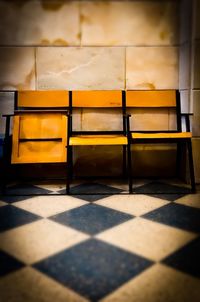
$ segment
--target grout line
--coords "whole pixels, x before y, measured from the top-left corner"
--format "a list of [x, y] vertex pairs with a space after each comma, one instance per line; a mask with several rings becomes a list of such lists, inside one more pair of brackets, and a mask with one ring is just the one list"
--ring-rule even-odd
[[82, 3], [83, 2], [79, 1], [79, 7], [78, 5], [79, 11], [79, 31], [80, 35], [79, 39], [80, 39], [79, 43], [79, 47], [82, 47]]
[[35, 90], [38, 90], [38, 82], [37, 67], [37, 47], [34, 48], [35, 63]]
[[126, 85], [127, 87], [126, 78], [126, 47], [124, 47], [124, 61], [125, 59], [124, 66], [124, 89], [126, 90], [127, 89]]

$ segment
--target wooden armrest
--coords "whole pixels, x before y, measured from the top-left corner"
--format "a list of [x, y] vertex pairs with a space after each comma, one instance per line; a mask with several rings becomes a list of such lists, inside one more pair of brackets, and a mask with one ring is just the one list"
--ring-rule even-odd
[[2, 117], [10, 117], [14, 116], [14, 114], [3, 114]]

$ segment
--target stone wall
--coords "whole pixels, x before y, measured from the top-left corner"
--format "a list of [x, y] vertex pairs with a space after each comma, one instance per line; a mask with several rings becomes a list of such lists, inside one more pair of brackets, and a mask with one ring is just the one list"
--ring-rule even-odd
[[[190, 27], [192, 17], [192, 9], [190, 8], [191, 18], [185, 18], [184, 14], [188, 12], [185, 8], [191, 1], [161, 1], [155, 0], [147, 1], [103, 1], [31, 0], [29, 1], [0, 1], [0, 81], [1, 99], [10, 104], [13, 96], [11, 91], [28, 89], [32, 90], [73, 89], [81, 90], [102, 89], [176, 89], [181, 88], [181, 97], [183, 111], [191, 110], [190, 95], [192, 94], [195, 113], [193, 127], [194, 136], [193, 143], [195, 157], [197, 178], [199, 182], [200, 172], [198, 168], [200, 140], [195, 136], [199, 136], [199, 117], [197, 113], [200, 92], [196, 88], [200, 88], [198, 74], [191, 80], [191, 52], [194, 47], [196, 65], [199, 61], [198, 54], [199, 45], [197, 25], [195, 30], [196, 34], [192, 43]], [[163, 167], [164, 173], [173, 174], [173, 163], [169, 150], [163, 146], [158, 150], [160, 159], [152, 153], [153, 147], [148, 150], [142, 146], [135, 149], [138, 167], [146, 163], [146, 171], [160, 173], [160, 160], [165, 157], [165, 163]], [[109, 130], [119, 125], [119, 120], [115, 111], [110, 111], [107, 116], [105, 112], [92, 113], [89, 109], [76, 112], [74, 123], [74, 129], [89, 129], [90, 125], [97, 127], [99, 119], [108, 122]], [[116, 160], [120, 159], [120, 151], [105, 149], [106, 155], [102, 155], [104, 151], [90, 147], [91, 151], [77, 150], [75, 158], [78, 165], [83, 158], [83, 163], [93, 155], [95, 163], [97, 156], [102, 165], [102, 161], [111, 163], [110, 170], [116, 172]], [[173, 113], [167, 111], [158, 113], [157, 118], [161, 127], [174, 128], [174, 122]], [[148, 129], [152, 126], [149, 121], [154, 112], [150, 112], [148, 116], [136, 111], [135, 116], [138, 127], [143, 127]], [[185, 25], [185, 20], [189, 21], [189, 26]], [[92, 164], [96, 170], [96, 164]]]
[[193, 125], [192, 129], [193, 133], [193, 148], [195, 164], [195, 171], [196, 181], [200, 183], [200, 0], [194, 1], [193, 14], [194, 17], [193, 22], [193, 30], [191, 38], [192, 59], [191, 66], [191, 109], [194, 113], [193, 120]]

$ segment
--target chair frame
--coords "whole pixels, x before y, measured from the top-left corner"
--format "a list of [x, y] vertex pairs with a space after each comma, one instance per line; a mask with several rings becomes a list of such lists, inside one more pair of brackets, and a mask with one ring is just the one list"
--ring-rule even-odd
[[[130, 138], [130, 131], [129, 116], [126, 112], [125, 103], [125, 91], [123, 90], [121, 91], [122, 95], [122, 106], [117, 108], [121, 108], [122, 112], [123, 124], [123, 130], [119, 131], [75, 131], [71, 128], [73, 127], [72, 122], [73, 112], [73, 108], [77, 108], [73, 106], [73, 91], [69, 91], [69, 104], [68, 125], [67, 148], [68, 167], [67, 172], [66, 194], [69, 195], [70, 193], [70, 184], [73, 178], [76, 178], [74, 177], [73, 168], [73, 147], [70, 143], [70, 138], [74, 136], [75, 135], [102, 135], [123, 134], [126, 138], [127, 136], [127, 145], [121, 145], [123, 149], [123, 177], [128, 177], [129, 187], [129, 193], [132, 193], [132, 186], [131, 167], [130, 165], [131, 161]], [[110, 107], [103, 107], [98, 106], [101, 108], [112, 108]], [[79, 108], [84, 108], [84, 106], [80, 106]], [[110, 144], [111, 147], [114, 144]]]
[[[164, 136], [161, 138], [144, 138], [146, 139], [138, 138], [133, 139], [132, 134], [137, 133], [151, 134], [160, 133], [160, 134], [165, 133], [185, 133], [183, 132], [182, 131], [182, 117], [185, 118], [186, 131], [190, 133], [190, 121], [189, 117], [193, 114], [191, 113], [181, 113], [180, 91], [176, 90], [176, 106], [172, 107], [170, 107], [176, 109], [176, 123], [177, 129], [172, 131], [168, 130], [164, 131], [163, 130], [149, 131], [135, 131], [130, 130], [130, 143], [133, 144], [152, 144], [167, 143], [171, 144], [172, 143], [176, 143], [177, 145], [176, 171], [177, 176], [179, 176], [180, 166], [180, 162], [181, 146], [182, 144], [186, 145], [188, 153], [189, 170], [190, 174], [191, 190], [192, 193], [195, 193], [196, 189], [195, 182], [194, 167], [192, 151], [192, 145], [191, 138], [184, 137], [176, 138], [165, 138]], [[140, 108], [153, 108], [150, 106], [144, 106]], [[126, 105], [126, 111], [128, 107]], [[166, 108], [171, 108], [167, 106], [166, 106]], [[130, 105], [129, 108], [131, 107]], [[159, 107], [154, 107], [157, 108]], [[130, 114], [129, 117], [130, 119]]]

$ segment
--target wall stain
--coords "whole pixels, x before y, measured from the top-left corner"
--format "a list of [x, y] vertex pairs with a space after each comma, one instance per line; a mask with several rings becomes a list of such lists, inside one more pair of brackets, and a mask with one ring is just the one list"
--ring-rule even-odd
[[82, 35], [80, 31], [76, 36], [80, 41], [81, 39], [81, 37]]
[[40, 0], [42, 8], [45, 10], [53, 11], [57, 11], [58, 10], [67, 3], [69, 3], [69, 1], [64, 0], [52, 1]]
[[[9, 2], [9, 4], [10, 4], [18, 8], [20, 8], [26, 4], [26, 3], [30, 1], [31, 0], [15, 0], [17, 1], [12, 0], [10, 1]], [[4, 0], [4, 2], [8, 3], [8, 2], [8, 1]]]
[[161, 31], [159, 35], [162, 41], [163, 40], [167, 40], [169, 36], [169, 33], [166, 31]]
[[144, 88], [144, 87], [151, 90], [155, 90], [156, 88], [154, 84], [153, 83], [143, 82], [145, 83], [141, 83], [135, 86], [138, 88]]
[[63, 39], [59, 38], [57, 39], [56, 39], [52, 41], [51, 41], [47, 39], [42, 39], [40, 43], [40, 45], [54, 45], [58, 46], [56, 45], [64, 46], [68, 46], [69, 44], [68, 42]]
[[91, 17], [86, 16], [82, 14], [80, 14], [80, 22], [82, 23], [91, 24], [92, 22], [90, 18]]

